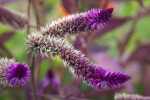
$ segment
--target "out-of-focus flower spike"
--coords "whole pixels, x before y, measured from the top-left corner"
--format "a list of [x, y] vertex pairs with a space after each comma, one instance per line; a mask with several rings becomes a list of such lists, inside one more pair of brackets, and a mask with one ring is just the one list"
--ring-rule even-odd
[[14, 59], [10, 59], [8, 60], [7, 58], [3, 58], [1, 59], [0, 60], [0, 83], [3, 84], [7, 86], [15, 87], [16, 86], [21, 86], [25, 85], [28, 80], [29, 82], [30, 76], [30, 72], [29, 68], [23, 63], [17, 62], [16, 63]]
[[28, 22], [26, 17], [22, 14], [18, 12], [10, 10], [5, 8], [0, 5], [0, 23], [11, 26], [12, 27], [16, 29], [22, 29], [27, 25], [27, 21]]
[[46, 77], [44, 79], [43, 87], [46, 88], [51, 84], [52, 88], [54, 89], [58, 88], [60, 84], [60, 80], [59, 79], [51, 69], [50, 68], [47, 72]]
[[150, 97], [138, 95], [139, 94], [134, 94], [120, 93], [116, 93], [115, 96], [115, 100], [150, 100]]
[[43, 35], [47, 35], [59, 37], [63, 37], [68, 35], [75, 34], [82, 32], [92, 31], [95, 30], [99, 30], [103, 28], [108, 22], [112, 16], [113, 8], [108, 8], [106, 9], [93, 9], [90, 11], [82, 13], [74, 14], [62, 18], [57, 20], [58, 21], [52, 21], [52, 23], [50, 24], [46, 24], [46, 26], [41, 28], [41, 32]]
[[[83, 80], [85, 82], [95, 88], [99, 88], [98, 89], [110, 87], [113, 88], [122, 84], [130, 79], [130, 77], [121, 73], [115, 73], [117, 72], [112, 73], [108, 70], [107, 70], [100, 66], [96, 65], [91, 62], [79, 51], [74, 49], [73, 46], [69, 46], [65, 41], [61, 39], [56, 37], [52, 37], [50, 38], [41, 34], [32, 34], [28, 36], [27, 43], [26, 41], [28, 51], [33, 53], [36, 54], [45, 54], [45, 52], [49, 55], [51, 54], [55, 56], [56, 55], [63, 59], [64, 65], [69, 66], [70, 70], [77, 76], [81, 77]], [[42, 49], [42, 52], [39, 50]]]

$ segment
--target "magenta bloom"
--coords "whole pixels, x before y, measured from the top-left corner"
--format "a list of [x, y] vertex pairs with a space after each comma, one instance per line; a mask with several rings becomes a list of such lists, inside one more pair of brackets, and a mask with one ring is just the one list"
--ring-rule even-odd
[[6, 74], [6, 79], [11, 86], [24, 86], [22, 85], [26, 84], [27, 80], [28, 82], [30, 78], [30, 72], [29, 67], [28, 67], [23, 63], [14, 63], [16, 62], [13, 63], [9, 66], [8, 66]]
[[112, 73], [108, 70], [105, 69], [101, 66], [94, 65], [91, 63], [86, 59], [83, 59], [78, 63], [80, 67], [81, 65], [82, 67], [75, 68], [75, 69], [72, 67], [75, 71], [74, 73], [81, 76], [84, 81], [89, 84], [93, 87], [100, 89], [106, 88], [104, 89], [106, 89], [110, 87], [111, 88], [113, 88], [122, 84], [130, 79], [130, 76], [117, 72]]
[[103, 28], [108, 22], [112, 16], [113, 8], [108, 8], [106, 9], [97, 9], [99, 10], [94, 9], [90, 11], [87, 15], [87, 27], [92, 30], [97, 29], [95, 30], [99, 30]]

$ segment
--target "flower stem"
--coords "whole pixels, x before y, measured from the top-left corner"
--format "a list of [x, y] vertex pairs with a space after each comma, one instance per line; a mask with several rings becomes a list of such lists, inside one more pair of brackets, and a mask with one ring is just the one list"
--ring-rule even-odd
[[[36, 90], [35, 85], [34, 72], [34, 68], [35, 64], [34, 66], [35, 61], [35, 57], [33, 54], [31, 57], [31, 62], [30, 66], [31, 70], [31, 86], [32, 90], [33, 100], [37, 100]], [[30, 10], [31, 0], [28, 0], [28, 4], [27, 11], [28, 19], [27, 30], [27, 34], [31, 33], [30, 32], [30, 26], [31, 28], [30, 23]], [[28, 58], [29, 60], [30, 56], [28, 53]]]
[[33, 100], [37, 100], [36, 90], [35, 86], [34, 73], [34, 67], [35, 57], [36, 56], [32, 55], [31, 66], [31, 86], [32, 90], [33, 94], [32, 92], [33, 98]]

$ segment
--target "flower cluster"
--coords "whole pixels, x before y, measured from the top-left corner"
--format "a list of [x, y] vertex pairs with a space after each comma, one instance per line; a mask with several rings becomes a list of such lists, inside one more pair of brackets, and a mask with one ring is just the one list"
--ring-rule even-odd
[[17, 62], [16, 63], [14, 59], [12, 59], [8, 60], [7, 58], [4, 58], [0, 59], [0, 83], [5, 85], [13, 87], [16, 86], [21, 86], [25, 85], [28, 80], [29, 82], [30, 76], [30, 71], [28, 67], [23, 63]]
[[66, 17], [56, 20], [58, 21], [54, 21], [50, 24], [48, 24], [44, 27], [41, 27], [41, 32], [38, 33], [42, 33], [44, 35], [49, 35], [54, 36], [61, 37], [71, 34], [76, 34], [82, 32], [92, 31], [95, 30], [99, 30], [101, 29], [107, 24], [111, 17], [112, 16], [113, 8], [108, 8], [106, 9], [98, 9], [100, 10], [92, 9], [92, 10], [87, 12], [69, 15], [70, 16]]
[[43, 34], [32, 34], [28, 36], [27, 43], [26, 42], [27, 46], [28, 52], [31, 52], [35, 54], [40, 54], [48, 56], [49, 55], [54, 56], [58, 56], [63, 59], [66, 66], [71, 66], [69, 67], [74, 74], [80, 77], [88, 84], [95, 88], [101, 89], [102, 88], [109, 87], [114, 88], [112, 87], [118, 86], [123, 83], [130, 79], [130, 77], [121, 73], [112, 73], [109, 71], [98, 65], [96, 65], [91, 62], [79, 51], [74, 49], [73, 46], [69, 45], [68, 44], [68, 43], [61, 39], [56, 37], [46, 36], [41, 35]]

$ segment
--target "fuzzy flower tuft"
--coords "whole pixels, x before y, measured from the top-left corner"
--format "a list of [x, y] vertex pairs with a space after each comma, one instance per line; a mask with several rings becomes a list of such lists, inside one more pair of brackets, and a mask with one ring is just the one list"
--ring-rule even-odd
[[98, 10], [94, 9], [90, 11], [87, 15], [87, 27], [91, 29], [92, 30], [96, 29], [94, 30], [100, 30], [101, 29], [107, 24], [111, 17], [112, 16], [113, 8], [108, 8], [106, 9], [100, 9]]
[[44, 35], [48, 35], [52, 36], [63, 37], [68, 35], [75, 34], [82, 32], [92, 31], [95, 30], [99, 30], [101, 29], [107, 24], [111, 17], [112, 16], [113, 8], [108, 8], [106, 9], [97, 9], [99, 10], [94, 9], [90, 11], [82, 13], [74, 14], [62, 18], [52, 22], [51, 24], [47, 24], [45, 27], [41, 27], [41, 31], [38, 33], [42, 33]]
[[6, 78], [6, 74], [8, 66], [9, 66], [14, 62], [16, 61], [14, 59], [0, 58], [0, 84], [4, 84], [5, 85], [10, 84], [5, 80]]
[[28, 82], [30, 78], [30, 72], [28, 67], [23, 63], [12, 63], [7, 69], [6, 75], [6, 79], [11, 86], [24, 86], [22, 85], [26, 84], [27, 80]]
[[70, 70], [77, 76], [81, 77], [83, 80], [85, 82], [95, 88], [101, 89], [104, 88], [109, 88], [107, 87], [113, 88], [129, 80], [131, 78], [127, 75], [125, 75], [121, 73], [112, 73], [108, 70], [104, 69], [104, 67], [97, 65], [96, 65], [91, 62], [79, 51], [74, 49], [73, 46], [69, 45], [63, 40], [59, 38], [55, 37], [50, 37], [44, 36], [41, 34], [32, 34], [28, 36], [27, 43], [26, 42], [27, 46], [28, 52], [31, 52], [35, 54], [40, 54], [48, 56], [48, 55], [55, 56], [59, 56], [62, 60], [63, 58], [64, 64], [65, 66], [69, 66]]
[[2, 58], [1, 60], [0, 58], [0, 83], [5, 85], [8, 86], [14, 87], [17, 86], [21, 86], [25, 85], [28, 80], [29, 82], [30, 76], [30, 71], [28, 67], [23, 63], [15, 62], [15, 60], [13, 59]]

